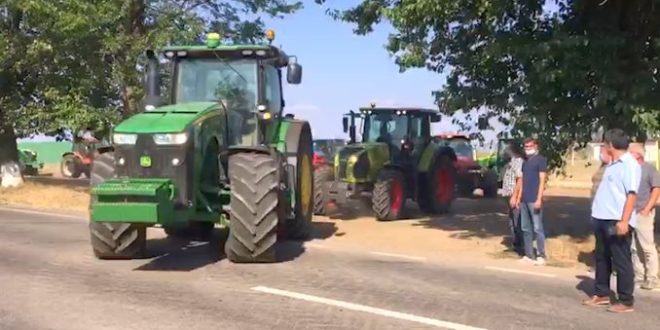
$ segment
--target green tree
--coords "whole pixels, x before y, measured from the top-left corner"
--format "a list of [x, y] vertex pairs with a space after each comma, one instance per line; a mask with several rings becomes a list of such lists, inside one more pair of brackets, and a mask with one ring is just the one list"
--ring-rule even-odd
[[538, 0], [364, 0], [352, 8], [328, 11], [335, 18], [355, 25], [355, 34], [368, 34], [377, 23], [390, 22], [396, 32], [390, 35], [386, 48], [402, 71], [411, 68], [423, 68], [447, 75], [446, 84], [434, 94], [441, 111], [452, 114], [458, 111], [467, 112], [484, 107], [490, 110], [489, 116], [512, 118], [515, 135], [537, 135], [555, 168], [562, 166], [561, 154], [576, 142], [584, 143], [590, 140], [597, 127], [620, 127], [642, 141], [648, 133], [656, 134], [660, 128], [660, 96], [658, 47], [660, 43], [660, 0], [607, 0], [597, 1], [575, 0], [552, 1]]
[[141, 74], [137, 67], [146, 48], [156, 48], [169, 44], [195, 43], [200, 41], [205, 32], [214, 31], [236, 41], [255, 41], [262, 38], [264, 26], [260, 17], [266, 15], [278, 17], [295, 12], [302, 6], [299, 1], [277, 0], [150, 0], [71, 0], [54, 2], [47, 0], [4, 0], [0, 6], [0, 140], [0, 165], [17, 160], [16, 138], [36, 133], [52, 133], [63, 127], [75, 131], [89, 125], [99, 130], [107, 129], [107, 125], [141, 110], [138, 105], [142, 97]]

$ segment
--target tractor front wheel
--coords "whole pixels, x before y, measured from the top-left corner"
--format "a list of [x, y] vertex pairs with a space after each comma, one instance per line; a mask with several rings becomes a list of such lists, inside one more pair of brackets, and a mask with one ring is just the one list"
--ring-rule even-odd
[[379, 175], [373, 189], [372, 196], [372, 209], [376, 216], [377, 220], [384, 221], [395, 220], [400, 218], [405, 205], [406, 195], [405, 177], [400, 171], [389, 169], [384, 169]]
[[[126, 259], [139, 258], [145, 256], [146, 246], [146, 226], [127, 223], [107, 223], [90, 221], [89, 227], [92, 247], [95, 256], [100, 259]], [[114, 152], [107, 152], [100, 155], [92, 165], [90, 183], [92, 187], [101, 183], [114, 176]]]
[[322, 216], [326, 215], [326, 202], [324, 198], [324, 187], [325, 183], [333, 180], [333, 169], [329, 166], [323, 165], [315, 170], [314, 175], [314, 214]]
[[230, 261], [237, 263], [277, 262], [275, 246], [277, 241], [277, 233], [279, 221], [278, 211], [279, 203], [279, 188], [278, 165], [275, 159], [269, 155], [256, 153], [238, 153], [230, 157], [228, 169], [231, 185], [229, 236], [225, 245], [225, 254]]

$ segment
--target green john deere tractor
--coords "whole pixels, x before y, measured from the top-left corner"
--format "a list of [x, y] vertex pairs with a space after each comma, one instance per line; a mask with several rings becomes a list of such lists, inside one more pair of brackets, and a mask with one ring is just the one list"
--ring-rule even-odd
[[[94, 161], [91, 174], [92, 196], [90, 207], [90, 232], [92, 249], [97, 258], [107, 259], [140, 257], [145, 255], [147, 226], [163, 227], [168, 235], [190, 237], [209, 236], [216, 223], [229, 225], [229, 236], [224, 247], [226, 255], [231, 262], [277, 262], [275, 242], [285, 239], [304, 239], [310, 232], [313, 204], [312, 133], [309, 123], [283, 115], [282, 68], [287, 67], [286, 80], [291, 84], [300, 84], [303, 68], [290, 56], [270, 44], [232, 45], [221, 44], [219, 34], [211, 33], [205, 45], [169, 47], [159, 51], [147, 51], [145, 111], [128, 118], [114, 127], [112, 134], [113, 148], [100, 154]], [[161, 68], [166, 61], [173, 74], [169, 84], [161, 84]], [[269, 30], [267, 37], [271, 42], [274, 34]], [[170, 97], [160, 96], [163, 89]]]
[[[406, 200], [410, 199], [415, 200], [423, 212], [433, 214], [443, 213], [448, 211], [455, 197], [456, 171], [455, 167], [456, 155], [451, 148], [442, 146], [431, 138], [431, 123], [440, 121], [439, 111], [416, 108], [381, 108], [372, 103], [371, 107], [362, 108], [357, 113], [352, 111], [344, 116], [343, 121], [344, 132], [349, 132], [350, 140], [348, 145], [338, 150], [334, 156], [334, 175], [328, 178], [322, 186], [318, 183], [324, 180], [316, 179], [317, 198], [323, 198], [323, 202], [314, 203], [322, 206], [331, 201], [341, 204], [364, 193], [370, 193], [373, 212], [378, 220], [394, 220], [402, 217]], [[356, 142], [356, 119], [361, 121], [361, 142]], [[321, 207], [315, 207], [316, 214], [323, 214], [326, 210]]]

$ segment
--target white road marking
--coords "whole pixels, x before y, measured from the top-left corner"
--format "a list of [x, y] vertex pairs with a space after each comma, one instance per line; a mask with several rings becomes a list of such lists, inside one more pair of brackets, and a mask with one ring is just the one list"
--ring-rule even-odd
[[375, 255], [390, 257], [397, 258], [419, 261], [424, 261], [427, 259], [423, 257], [422, 257], [406, 255], [402, 254], [389, 253], [383, 252], [374, 251], [370, 251], [369, 253]]
[[399, 312], [372, 307], [343, 301], [325, 298], [294, 292], [260, 286], [251, 288], [256, 291], [300, 300], [328, 305], [356, 311], [364, 312], [386, 317], [409, 321], [437, 327], [442, 328], [458, 330], [485, 330], [487, 329], [473, 327], [466, 325], [435, 319]]
[[71, 215], [56, 213], [51, 213], [39, 211], [31, 210], [27, 210], [14, 208], [0, 207], [0, 211], [4, 211], [11, 212], [29, 214], [47, 216], [57, 217], [62, 218], [66, 218], [80, 220], [84, 220], [84, 217], [80, 216]]
[[522, 274], [538, 276], [550, 278], [554, 278], [557, 276], [554, 274], [549, 274], [534, 272], [515, 269], [505, 268], [490, 266], [486, 266], [485, 269], [498, 271]]

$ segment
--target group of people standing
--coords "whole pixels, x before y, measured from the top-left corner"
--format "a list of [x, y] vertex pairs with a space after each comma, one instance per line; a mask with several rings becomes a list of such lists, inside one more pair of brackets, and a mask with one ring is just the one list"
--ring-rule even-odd
[[[590, 299], [585, 300], [583, 304], [591, 306], [609, 306], [608, 311], [620, 313], [633, 311], [633, 292], [636, 287], [651, 290], [658, 284], [658, 255], [654, 240], [655, 207], [660, 193], [660, 174], [654, 166], [644, 161], [645, 151], [641, 144], [631, 144], [628, 136], [620, 129], [611, 129], [605, 133], [600, 155], [602, 166], [599, 172], [601, 178], [595, 182], [592, 192], [591, 221], [596, 241], [595, 248], [596, 263], [594, 293]], [[510, 160], [504, 169], [503, 186], [503, 195], [509, 208], [513, 249], [521, 255], [521, 262], [545, 265], [545, 234], [543, 222], [543, 196], [548, 162], [538, 151], [538, 143], [533, 139], [525, 139], [524, 144], [524, 154], [515, 144], [509, 145], [508, 154]], [[617, 295], [610, 290], [610, 277], [616, 272]], [[536, 252], [532, 247], [536, 238]]]

